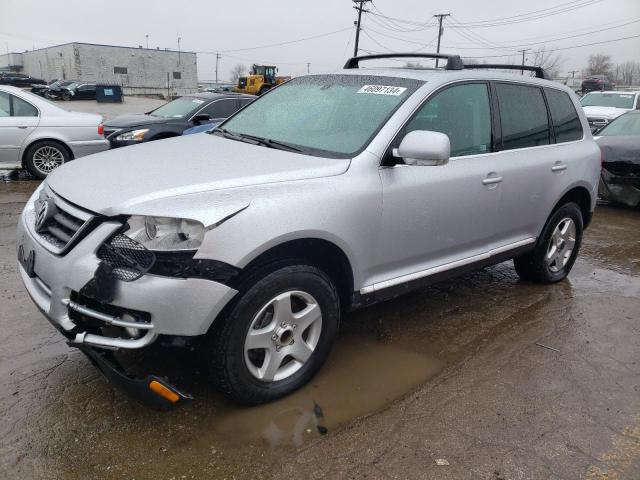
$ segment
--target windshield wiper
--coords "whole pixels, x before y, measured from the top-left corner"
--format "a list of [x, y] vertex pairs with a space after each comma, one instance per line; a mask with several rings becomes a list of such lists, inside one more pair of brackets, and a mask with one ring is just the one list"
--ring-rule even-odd
[[224, 137], [249, 143], [266, 146], [266, 147], [295, 152], [302, 152], [302, 149], [293, 146], [289, 144], [262, 137], [239, 133], [231, 132], [223, 128], [218, 127], [213, 129], [211, 133], [221, 132]]

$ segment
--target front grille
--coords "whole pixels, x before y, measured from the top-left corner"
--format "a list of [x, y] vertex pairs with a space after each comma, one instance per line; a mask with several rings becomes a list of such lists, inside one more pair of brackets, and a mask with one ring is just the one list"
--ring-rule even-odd
[[43, 190], [43, 192], [35, 203], [34, 208], [35, 213], [34, 224], [34, 228], [38, 235], [57, 253], [61, 253], [72, 245], [72, 244], [88, 226], [92, 217], [89, 213], [83, 211], [69, 204], [59, 197]]
[[97, 252], [97, 256], [111, 267], [113, 275], [118, 279], [127, 282], [136, 280], [146, 273], [152, 267], [155, 262], [155, 255], [140, 243], [122, 234], [117, 234], [109, 241], [104, 243]]

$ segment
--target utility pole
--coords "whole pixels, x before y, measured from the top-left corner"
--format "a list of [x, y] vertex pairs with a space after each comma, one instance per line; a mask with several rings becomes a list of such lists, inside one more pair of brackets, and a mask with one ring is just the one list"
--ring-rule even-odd
[[146, 39], [146, 47], [148, 50], [149, 46], [149, 34], [147, 34], [145, 35]]
[[354, 51], [354, 56], [358, 56], [359, 42], [359, 38], [361, 27], [361, 19], [363, 11], [366, 12], [364, 9], [364, 4], [372, 0], [353, 0], [354, 3], [358, 4], [358, 6], [354, 6], [358, 13], [357, 21], [353, 23], [356, 25], [356, 33]]
[[[441, 39], [443, 32], [443, 26], [442, 26], [444, 18], [450, 16], [450, 13], [446, 14], [437, 14], [433, 16], [438, 18], [439, 26], [437, 45], [437, 52], [435, 53], [440, 53]], [[439, 59], [437, 57], [435, 67], [438, 68], [439, 63]]]
[[580, 71], [578, 70], [575, 70], [567, 72], [572, 75], [572, 83], [571, 87], [573, 87], [575, 84], [575, 73], [577, 73]]
[[310, 62], [308, 62], [306, 63], [307, 67], [307, 72], [309, 75], [310, 71]]
[[179, 53], [178, 60], [178, 64], [182, 63], [181, 62], [181, 46], [180, 48], [181, 37], [178, 36], [177, 38], [178, 50], [178, 55]]
[[218, 82], [218, 63], [222, 56], [221, 54], [217, 53], [216, 54], [216, 60], [215, 75], [215, 79], [216, 85]]
[[[531, 49], [522, 49], [517, 51], [522, 53], [522, 64], [520, 65], [524, 66], [525, 64], [525, 53]], [[521, 75], [525, 74], [524, 73], [524, 71], [522, 68], [521, 70]]]

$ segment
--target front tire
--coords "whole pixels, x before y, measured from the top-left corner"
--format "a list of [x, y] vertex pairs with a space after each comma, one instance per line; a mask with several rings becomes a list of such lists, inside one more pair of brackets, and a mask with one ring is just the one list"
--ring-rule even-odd
[[581, 245], [583, 230], [583, 219], [581, 211], [578, 205], [572, 202], [563, 205], [551, 215], [533, 251], [529, 252], [514, 259], [515, 270], [522, 279], [538, 283], [553, 283], [563, 280], [569, 274], [576, 259]]
[[71, 160], [68, 150], [58, 143], [50, 141], [42, 141], [35, 143], [29, 147], [25, 155], [25, 165], [27, 170], [34, 176], [40, 179], [46, 178], [54, 169]]
[[338, 294], [330, 278], [319, 269], [306, 265], [293, 265], [279, 268], [254, 282], [242, 292], [226, 317], [218, 320], [220, 324], [211, 329], [205, 342], [202, 353], [214, 383], [223, 394], [241, 404], [254, 405], [268, 402], [293, 392], [307, 383], [320, 368], [328, 356], [338, 330], [340, 315], [340, 302]]

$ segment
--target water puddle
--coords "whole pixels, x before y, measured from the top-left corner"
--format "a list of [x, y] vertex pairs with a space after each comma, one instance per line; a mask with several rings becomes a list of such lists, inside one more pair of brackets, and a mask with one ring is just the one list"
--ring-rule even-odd
[[412, 352], [390, 344], [383, 344], [349, 335], [339, 341], [329, 360], [312, 382], [297, 392], [276, 402], [253, 408], [231, 408], [219, 413], [211, 426], [213, 431], [238, 444], [259, 440], [271, 448], [286, 446], [300, 446], [308, 439], [335, 429], [353, 419], [375, 412], [423, 383], [443, 368], [444, 362], [421, 353]]

